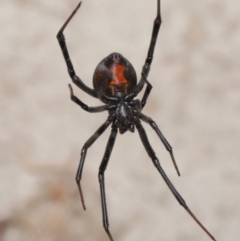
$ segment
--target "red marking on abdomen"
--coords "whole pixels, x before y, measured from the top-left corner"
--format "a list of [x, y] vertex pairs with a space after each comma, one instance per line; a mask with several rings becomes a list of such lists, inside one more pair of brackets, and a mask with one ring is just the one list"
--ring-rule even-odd
[[126, 84], [127, 82], [126, 77], [125, 79], [124, 74], [125, 66], [120, 65], [118, 64], [114, 64], [110, 69], [111, 73], [112, 71], [113, 76], [112, 81], [111, 79], [110, 85], [117, 85]]

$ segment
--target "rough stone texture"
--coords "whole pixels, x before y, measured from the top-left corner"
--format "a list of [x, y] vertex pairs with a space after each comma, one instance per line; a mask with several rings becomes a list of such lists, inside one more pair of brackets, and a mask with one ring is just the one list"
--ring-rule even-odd
[[[102, 222], [97, 173], [110, 130], [105, 132], [88, 152], [82, 183], [87, 207], [86, 213], [82, 210], [76, 185], [74, 180], [81, 148], [85, 141], [106, 119], [107, 113], [89, 114], [70, 101], [67, 85], [70, 81], [62, 55], [55, 36], [60, 27], [77, 4], [77, 1], [38, 0], [1, 0], [0, 5], [0, 114], [0, 240], [7, 241], [76, 241], [96, 241], [108, 239], [102, 227]], [[177, 177], [169, 156], [154, 132], [145, 125], [151, 142], [167, 174], [195, 214], [218, 240], [238, 240], [240, 233], [239, 185], [240, 181], [240, 67], [240, 2], [236, 0], [229, 1], [207, 0], [162, 0], [162, 14], [163, 22], [156, 48], [151, 72], [148, 78], [154, 87], [144, 112], [155, 120], [173, 147], [176, 159], [182, 175], [181, 178]], [[106, 174], [106, 187], [111, 231], [116, 241], [144, 240], [155, 241], [204, 241], [209, 239], [197, 225], [178, 204], [153, 166], [144, 149], [137, 134], [127, 133], [118, 137]], [[135, 67], [139, 77], [146, 55], [156, 11], [156, 0], [128, 0], [124, 1], [110, 0], [85, 0], [80, 10], [65, 32], [70, 53], [78, 75], [91, 87], [93, 70], [100, 60], [113, 51], [118, 51], [131, 61]], [[75, 93], [86, 103], [93, 106], [101, 104], [98, 100], [91, 98], [74, 86]]]

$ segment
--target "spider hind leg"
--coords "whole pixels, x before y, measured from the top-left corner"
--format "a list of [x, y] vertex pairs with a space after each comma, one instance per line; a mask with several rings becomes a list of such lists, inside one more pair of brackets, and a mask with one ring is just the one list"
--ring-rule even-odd
[[180, 176], [180, 173], [174, 157], [172, 148], [171, 146], [166, 139], [160, 130], [155, 122], [149, 117], [141, 113], [139, 113], [139, 118], [150, 125], [154, 130], [159, 137], [166, 149], [169, 153], [171, 157], [172, 161], [177, 172], [178, 176]]
[[167, 185], [179, 203], [189, 214], [198, 224], [203, 230], [212, 240], [216, 241], [216, 240], [211, 234], [203, 225], [191, 211], [184, 200], [175, 188], [167, 176], [160, 164], [158, 159], [155, 154], [148, 140], [148, 138], [144, 129], [139, 120], [136, 124], [137, 129], [139, 133], [140, 138], [149, 156], [152, 160], [154, 165], [155, 166]]
[[118, 130], [117, 127], [116, 123], [113, 123], [112, 128], [112, 130], [107, 144], [103, 158], [99, 168], [99, 173], [98, 175], [100, 187], [101, 200], [102, 210], [103, 226], [110, 240], [113, 241], [113, 239], [109, 230], [109, 226], [107, 210], [106, 198], [105, 189], [104, 173], [107, 167], [110, 156], [115, 142]]

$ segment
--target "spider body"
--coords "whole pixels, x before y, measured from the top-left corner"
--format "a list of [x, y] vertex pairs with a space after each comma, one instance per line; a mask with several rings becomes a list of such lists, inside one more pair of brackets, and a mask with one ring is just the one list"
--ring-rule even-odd
[[[136, 86], [137, 82], [137, 78], [136, 73], [131, 63], [119, 53], [112, 53], [101, 61], [96, 68], [94, 73], [93, 80], [93, 85], [95, 90], [99, 93], [99, 97], [101, 101], [109, 105], [109, 114], [110, 116], [114, 115], [116, 119], [115, 125], [119, 130], [120, 134], [124, 133], [128, 130], [134, 132], [134, 107], [137, 103], [132, 102], [132, 98], [128, 99], [129, 93], [131, 93]], [[140, 108], [140, 104], [136, 107]], [[136, 108], [135, 113], [137, 113]]]
[[[93, 89], [88, 87], [76, 74], [69, 55], [65, 39], [63, 32], [66, 27], [81, 5], [81, 1], [56, 35], [63, 54], [68, 70], [69, 75], [75, 85], [85, 92], [93, 97], [97, 98], [106, 105], [91, 107], [82, 102], [79, 98], [75, 96], [71, 85], [69, 84], [71, 100], [81, 107], [85, 111], [92, 113], [107, 111], [109, 115], [107, 119], [84, 144], [81, 153], [80, 160], [76, 176], [76, 180], [83, 208], [86, 209], [80, 182], [81, 181], [83, 168], [88, 149], [108, 127], [112, 124], [111, 128], [111, 132], [99, 169], [98, 175], [100, 187], [101, 200], [103, 220], [103, 226], [110, 240], [113, 241], [109, 228], [105, 190], [105, 185], [104, 176], [116, 138], [118, 131], [122, 134], [128, 131], [134, 132], [134, 128], [136, 127], [143, 145], [148, 155], [151, 159], [153, 164], [174, 196], [180, 204], [199, 225], [209, 236], [211, 239], [216, 241], [206, 228], [201, 223], [191, 211], [184, 200], [173, 185], [164, 171], [155, 153], [150, 144], [144, 128], [141, 123], [143, 121], [150, 125], [156, 133], [170, 155], [176, 170], [180, 177], [180, 174], [174, 158], [172, 148], [154, 121], [149, 117], [143, 114], [142, 112], [153, 86], [148, 82], [147, 77], [149, 73], [158, 34], [161, 23], [160, 4], [160, 0], [157, 0], [157, 15], [154, 21], [152, 35], [148, 52], [147, 57], [143, 66], [141, 77], [137, 84], [136, 72], [130, 62], [119, 53], [112, 53], [101, 61], [96, 68], [93, 77]], [[146, 83], [146, 88], [141, 100], [135, 99]]]

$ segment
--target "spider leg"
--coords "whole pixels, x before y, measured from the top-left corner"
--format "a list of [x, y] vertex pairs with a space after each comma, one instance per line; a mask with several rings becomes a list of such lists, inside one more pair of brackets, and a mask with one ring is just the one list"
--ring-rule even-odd
[[[145, 92], [141, 101], [141, 109], [145, 106], [146, 102], [147, 99], [151, 91], [152, 87], [152, 86], [146, 78], [142, 72], [141, 77], [139, 84], [142, 80], [147, 84], [147, 86]], [[139, 94], [142, 89], [140, 85], [138, 84], [131, 93], [125, 96], [124, 101], [129, 101], [131, 100]]]
[[[160, 4], [160, 0], [157, 0], [157, 16], [154, 22], [153, 27], [152, 35], [148, 52], [147, 58], [144, 64], [151, 65], [153, 59], [153, 55], [157, 39], [160, 27], [162, 22], [161, 17]], [[144, 74], [147, 76], [145, 72]]]
[[150, 144], [148, 138], [144, 129], [139, 120], [137, 123], [136, 121], [136, 126], [140, 136], [140, 138], [149, 156], [152, 160], [154, 165], [155, 166], [167, 185], [179, 203], [189, 214], [198, 224], [206, 233], [212, 240], [216, 241], [216, 240], [210, 233], [201, 223], [191, 211], [184, 200], [175, 188], [171, 182], [162, 168], [155, 154], [155, 153]]
[[[145, 61], [145, 64], [143, 65], [142, 72], [146, 78], [147, 78], [153, 58], [154, 51], [158, 35], [160, 27], [162, 22], [161, 17], [160, 0], [157, 0], [157, 15], [154, 21], [152, 33], [152, 35], [149, 48], [148, 51], [147, 57]], [[139, 88], [141, 91], [144, 85], [144, 80], [145, 79], [141, 78], [138, 84], [139, 86]]]
[[71, 20], [77, 11], [80, 7], [82, 2], [80, 2], [69, 17], [63, 25], [61, 29], [59, 31], [56, 37], [57, 37], [58, 41], [60, 46], [66, 63], [68, 70], [68, 72], [74, 84], [75, 84], [81, 89], [88, 94], [96, 98], [98, 98], [97, 92], [93, 89], [90, 88], [86, 85], [83, 82], [75, 73], [75, 71], [69, 55], [65, 39], [63, 32], [68, 24]]
[[115, 123], [113, 123], [112, 128], [112, 129], [106, 148], [101, 164], [100, 163], [98, 178], [99, 176], [100, 189], [101, 197], [102, 211], [103, 225], [106, 232], [110, 240], [113, 241], [113, 239], [109, 230], [109, 224], [108, 219], [107, 208], [106, 199], [105, 190], [104, 173], [107, 167], [110, 156], [114, 145], [118, 130], [117, 131], [117, 127]]
[[161, 140], [166, 149], [170, 154], [172, 161], [177, 172], [178, 176], [180, 176], [180, 173], [178, 168], [174, 157], [172, 148], [171, 146], [166, 139], [160, 130], [155, 122], [149, 117], [139, 112], [139, 118], [150, 125], [155, 131]]
[[81, 155], [79, 164], [76, 176], [76, 182], [78, 187], [81, 200], [84, 211], [86, 209], [84, 201], [83, 194], [80, 183], [82, 177], [82, 173], [85, 160], [88, 148], [94, 143], [101, 134], [105, 131], [112, 121], [114, 117], [112, 116], [110, 116], [97, 130], [87, 141], [84, 145], [81, 151]]
[[149, 82], [144, 75], [143, 73], [142, 76], [142, 77], [147, 85], [145, 92], [141, 101], [142, 109], [143, 109], [145, 105], [147, 100], [152, 88], [152, 86]]
[[84, 110], [91, 113], [95, 113], [104, 111], [114, 107], [114, 105], [111, 106], [107, 105], [100, 106], [94, 107], [90, 107], [88, 106], [84, 103], [77, 97], [74, 95], [73, 90], [71, 85], [69, 83], [68, 87], [69, 85], [70, 92], [70, 96], [71, 100], [81, 107]]

